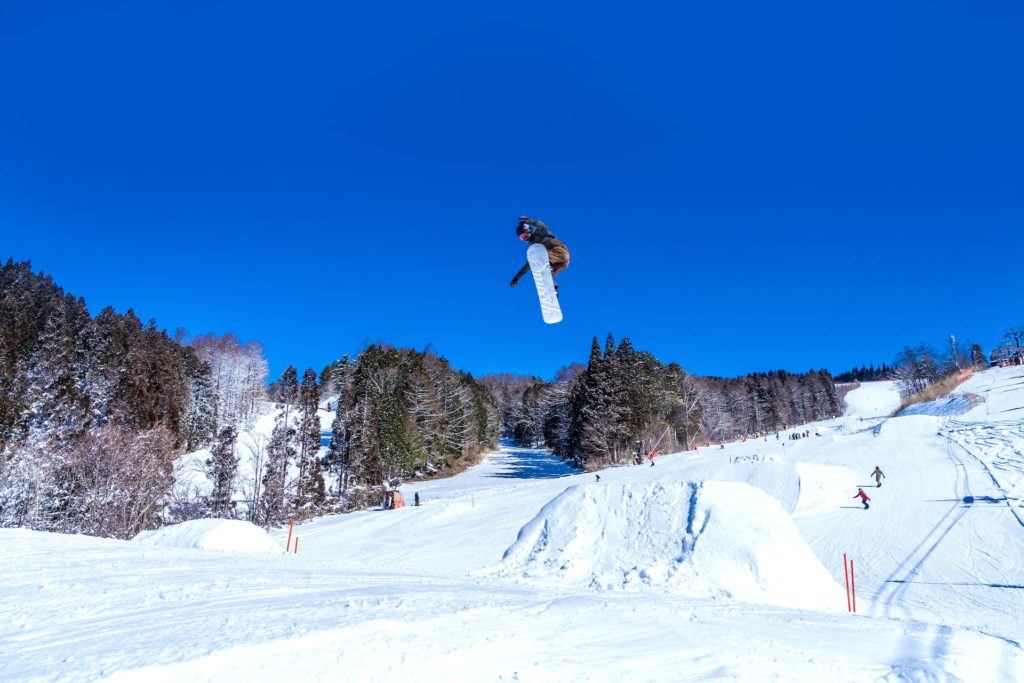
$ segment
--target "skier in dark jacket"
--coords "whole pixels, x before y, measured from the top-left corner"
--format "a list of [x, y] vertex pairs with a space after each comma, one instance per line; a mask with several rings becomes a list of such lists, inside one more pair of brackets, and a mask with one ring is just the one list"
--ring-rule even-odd
[[[517, 236], [523, 241], [529, 244], [542, 244], [547, 250], [553, 277], [569, 267], [570, 257], [567, 247], [552, 234], [544, 222], [524, 216], [519, 218], [516, 230]], [[517, 273], [511, 281], [511, 287], [515, 287], [520, 279], [531, 269], [528, 261]], [[556, 282], [555, 287], [557, 293], [558, 286]]]
[[867, 495], [863, 490], [864, 489], [858, 488], [858, 494], [853, 497], [854, 499], [861, 498], [864, 506], [865, 511], [870, 508], [868, 502], [870, 499]]

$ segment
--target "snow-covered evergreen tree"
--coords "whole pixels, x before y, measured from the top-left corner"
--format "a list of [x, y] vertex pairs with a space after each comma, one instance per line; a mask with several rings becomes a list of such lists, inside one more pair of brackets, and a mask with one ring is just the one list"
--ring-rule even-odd
[[23, 413], [24, 437], [35, 443], [50, 441], [63, 446], [84, 430], [89, 421], [88, 397], [79, 392], [84, 380], [78, 374], [83, 368], [78, 352], [79, 331], [74, 323], [82, 324], [82, 314], [74, 309], [81, 304], [69, 297], [57, 302], [46, 322], [32, 356], [28, 377], [27, 410]]
[[299, 473], [295, 506], [297, 513], [303, 517], [315, 514], [325, 503], [325, 488], [319, 456], [321, 427], [318, 412], [320, 397], [317, 375], [313, 369], [307, 369], [303, 375], [299, 398], [298, 415], [299, 419], [298, 438], [298, 455]]
[[195, 366], [188, 372], [189, 380], [189, 399], [183, 420], [186, 436], [186, 449], [190, 451], [196, 450], [210, 440], [216, 428], [217, 400], [209, 367], [196, 356], [187, 360], [189, 366]]
[[265, 469], [261, 502], [261, 523], [267, 526], [278, 525], [286, 521], [288, 509], [285, 498], [287, 489], [287, 478], [289, 465], [294, 461], [297, 451], [295, 447], [296, 431], [293, 422], [298, 396], [297, 370], [293, 367], [288, 365], [277, 385], [273, 399], [277, 401], [280, 408], [267, 448]]
[[238, 433], [234, 427], [226, 427], [221, 430], [211, 452], [211, 456], [207, 463], [207, 473], [213, 485], [210, 497], [210, 512], [214, 517], [231, 518], [233, 509], [232, 498], [239, 463], [239, 459], [235, 453]]
[[259, 522], [265, 526], [276, 526], [286, 521], [288, 511], [285, 500], [288, 464], [293, 460], [296, 452], [292, 444], [296, 432], [289, 424], [283, 412], [276, 417], [274, 428], [267, 446], [265, 472], [262, 482], [261, 511]]

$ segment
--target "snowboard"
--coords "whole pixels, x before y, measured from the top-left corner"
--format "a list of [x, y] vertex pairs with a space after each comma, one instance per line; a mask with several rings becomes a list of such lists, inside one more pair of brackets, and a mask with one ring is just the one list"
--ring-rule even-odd
[[527, 251], [527, 257], [537, 289], [543, 319], [545, 323], [552, 324], [560, 322], [563, 318], [554, 286], [547, 250], [542, 244], [532, 244]]

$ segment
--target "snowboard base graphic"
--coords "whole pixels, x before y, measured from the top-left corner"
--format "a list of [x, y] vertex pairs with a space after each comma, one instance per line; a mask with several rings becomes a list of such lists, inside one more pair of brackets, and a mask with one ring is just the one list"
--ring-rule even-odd
[[527, 257], [537, 289], [542, 315], [545, 323], [552, 324], [560, 322], [563, 318], [554, 286], [548, 254], [546, 248], [540, 244], [532, 244], [527, 251]]

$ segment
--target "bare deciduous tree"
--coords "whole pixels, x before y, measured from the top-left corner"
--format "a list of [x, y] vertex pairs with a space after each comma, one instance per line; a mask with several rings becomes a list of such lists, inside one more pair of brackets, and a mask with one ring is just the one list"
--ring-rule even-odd
[[59, 458], [53, 471], [55, 492], [52, 519], [53, 528], [60, 531], [128, 539], [143, 530], [155, 527], [159, 521], [160, 512], [168, 501], [174, 481], [173, 472], [173, 435], [164, 427], [133, 433], [109, 424], [87, 434], [77, 441]]

